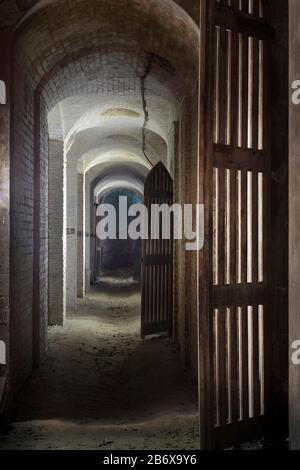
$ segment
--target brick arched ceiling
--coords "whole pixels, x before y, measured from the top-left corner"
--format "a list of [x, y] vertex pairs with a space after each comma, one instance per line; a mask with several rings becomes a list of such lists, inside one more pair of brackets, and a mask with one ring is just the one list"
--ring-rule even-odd
[[143, 195], [144, 187], [143, 183], [139, 180], [133, 178], [129, 175], [121, 175], [115, 174], [113, 179], [111, 176], [102, 179], [96, 186], [94, 190], [94, 196], [97, 198], [105, 193], [110, 192], [116, 190], [124, 189], [131, 190], [138, 193], [139, 195]]
[[[54, 108], [49, 113], [48, 121], [50, 138], [56, 140], [64, 140], [68, 159], [79, 159], [79, 171], [84, 171], [93, 164], [94, 159], [98, 162], [103, 154], [103, 158], [107, 158], [107, 155], [118, 152], [123, 161], [125, 157], [130, 160], [140, 160], [149, 166], [142, 151], [142, 128], [144, 120], [144, 116], [140, 97], [115, 96], [109, 97], [101, 95], [83, 95], [65, 100]], [[175, 112], [167, 101], [150, 99], [148, 103], [149, 121], [145, 132], [146, 142], [146, 151], [149, 158], [154, 163], [160, 160], [166, 162], [167, 154], [167, 148], [166, 141], [169, 128], [175, 117]]]
[[118, 189], [122, 188], [123, 189], [128, 188], [128, 182], [132, 185], [132, 189], [137, 189], [140, 194], [143, 193], [144, 182], [148, 171], [143, 165], [127, 163], [126, 165], [122, 164], [115, 164], [112, 162], [103, 162], [95, 166], [88, 170], [86, 174], [86, 184], [88, 183], [94, 192], [99, 195], [102, 192], [111, 188]]
[[[166, 159], [166, 137], [184, 96], [197, 79], [198, 29], [189, 15], [171, 0], [68, 0], [52, 1], [44, 0], [40, 2], [19, 2], [19, 6], [25, 14], [15, 30], [14, 72], [25, 85], [27, 95], [29, 90], [39, 94], [44, 98], [49, 114], [50, 138], [71, 139], [71, 145], [66, 144], [75, 158], [82, 158], [94, 150], [94, 158], [99, 160], [101, 156], [95, 152], [100, 148], [106, 154], [118, 150], [121, 142], [127, 139], [127, 152], [145, 160], [141, 153], [143, 145], [142, 134], [146, 105], [149, 119], [144, 137], [147, 136], [146, 149], [154, 162]], [[122, 116], [117, 116], [117, 110], [122, 111]]]
[[[74, 139], [74, 136], [79, 132], [86, 129], [96, 127], [105, 127], [112, 125], [119, 127], [124, 123], [141, 127], [144, 121], [144, 115], [142, 99], [139, 93], [125, 96], [122, 94], [115, 93], [110, 95], [100, 94], [85, 94], [73, 96], [62, 101], [51, 110], [48, 116], [49, 138], [56, 140], [65, 140], [67, 147], [69, 139]], [[146, 91], [147, 108], [149, 115], [149, 120], [146, 127], [166, 139], [172, 122], [178, 119], [178, 103], [175, 103], [173, 98], [173, 103], [161, 97], [149, 93], [148, 85]]]
[[[70, 149], [67, 156], [68, 159], [78, 159], [78, 170], [82, 172], [95, 165], [103, 160], [111, 159], [114, 163], [121, 163], [125, 161], [139, 163], [149, 169], [151, 166], [143, 154], [141, 140], [141, 132], [140, 128], [123, 128], [118, 135], [116, 128], [105, 129], [107, 130], [96, 128], [87, 129], [77, 134], [76, 139]], [[149, 130], [146, 133], [146, 153], [152, 164], [162, 161], [166, 164], [167, 158], [167, 143], [158, 135]]]
[[113, 92], [115, 88], [132, 91], [140, 86], [141, 77], [146, 73], [158, 89], [160, 85], [165, 88], [176, 88], [179, 94], [184, 93], [197, 77], [198, 33], [197, 27], [186, 13], [172, 2], [164, 0], [141, 0], [137, 2], [133, 0], [101, 0], [96, 2], [92, 0], [65, 0], [52, 2], [23, 22], [17, 30], [16, 63], [31, 75], [32, 85], [43, 91], [48, 85], [45, 96], [51, 106], [62, 99], [84, 90], [106, 92]]
[[[61, 137], [72, 140], [68, 146], [70, 158], [82, 159], [82, 169], [86, 170], [85, 155], [89, 165], [119, 151], [120, 143], [127, 139], [127, 150], [122, 153], [123, 160], [132, 154], [145, 166], [145, 157], [141, 153], [144, 144], [152, 162], [167, 160], [166, 137], [182, 100], [196, 82], [198, 74], [198, 50], [199, 32], [197, 26], [186, 12], [172, 0], [43, 0], [39, 2], [18, 3], [25, 13], [15, 30], [14, 63], [14, 73], [25, 86], [27, 95], [29, 90], [42, 97], [50, 114], [50, 133], [61, 132]], [[142, 132], [146, 105], [149, 116], [146, 130], [142, 139]], [[123, 115], [102, 115], [103, 111], [116, 111], [123, 109]], [[137, 115], [124, 116], [124, 110]]]
[[138, 165], [134, 164], [125, 164], [127, 165], [119, 164], [111, 165], [107, 163], [102, 163], [97, 165], [90, 169], [87, 174], [90, 176], [91, 183], [95, 185], [103, 179], [108, 177], [112, 175], [118, 175], [120, 176], [126, 174], [130, 175], [132, 179], [141, 181], [143, 184], [147, 175], [148, 171], [145, 167], [139, 164]]
[[[0, 25], [7, 27], [11, 27], [15, 25], [24, 15], [29, 14], [35, 8], [40, 4], [45, 3], [44, 0], [0, 0], [0, 19], [1, 17]], [[170, 0], [179, 5], [197, 22], [199, 18], [199, 7], [194, 0]]]

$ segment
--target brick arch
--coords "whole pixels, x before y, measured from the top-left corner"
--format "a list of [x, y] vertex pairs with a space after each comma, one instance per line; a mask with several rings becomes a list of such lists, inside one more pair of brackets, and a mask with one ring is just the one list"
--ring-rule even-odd
[[94, 191], [96, 192], [96, 197], [98, 198], [102, 196], [107, 192], [108, 192], [120, 189], [134, 190], [136, 192], [141, 196], [143, 195], [143, 185], [141, 182], [134, 180], [128, 176], [128, 178], [124, 178], [119, 180], [114, 180], [110, 178], [105, 179], [95, 187]]
[[[96, 147], [82, 156], [78, 161], [78, 172], [85, 172], [102, 162], [107, 162], [112, 160], [112, 163], [120, 165], [127, 162], [135, 165], [139, 165], [149, 170], [151, 166], [144, 156], [141, 150], [136, 146], [124, 143], [112, 143], [106, 142], [100, 147]], [[153, 165], [161, 161], [166, 164], [166, 155], [163, 155], [148, 147], [147, 149], [148, 157]]]
[[[52, 3], [56, 0], [48, 0], [46, 3], [45, 0], [15, 0], [17, 5], [20, 10], [21, 11], [26, 13], [31, 10], [34, 6], [38, 5], [39, 4]], [[181, 8], [185, 11], [189, 10], [188, 9], [186, 3], [189, 3], [184, 0], [165, 0], [167, 1], [171, 4], [173, 3]]]
[[[63, 60], [55, 64], [43, 78], [37, 83], [31, 83], [36, 91], [44, 97], [48, 109], [52, 108], [58, 103], [63, 100], [76, 95], [92, 93], [102, 93], [107, 96], [118, 93], [131, 96], [140, 93], [141, 79], [147, 66], [148, 55], [128, 48], [120, 50], [112, 49], [108, 52], [105, 47], [93, 48], [80, 48], [76, 53], [65, 56]], [[156, 62], [151, 69], [151, 73], [147, 78], [147, 94], [151, 94], [177, 104], [186, 92], [188, 84], [168, 65]], [[196, 71], [194, 77], [194, 83], [197, 78]]]
[[[95, 99], [95, 104], [89, 105], [89, 110], [79, 116], [65, 135], [65, 140], [68, 148], [78, 133], [92, 128], [114, 126], [117, 132], [129, 126], [141, 129], [144, 121], [144, 113], [142, 107], [141, 97], [139, 95], [134, 97], [126, 95], [122, 101], [117, 101], [114, 94], [113, 101], [109, 101], [110, 97], [105, 96], [104, 98], [106, 101], [104, 105]], [[166, 141], [171, 124], [176, 118], [178, 114], [175, 109], [170, 106], [168, 102], [163, 103], [157, 96], [147, 95], [147, 104], [149, 115], [149, 120], [147, 124], [147, 129], [159, 135], [162, 139]], [[136, 115], [132, 117], [127, 115], [118, 114], [119, 109], [117, 104], [120, 103], [128, 108], [124, 110], [130, 113], [135, 111]], [[111, 116], [106, 114], [106, 110], [115, 110], [117, 114]], [[57, 112], [57, 117], [60, 118]]]
[[104, 175], [108, 175], [111, 171], [113, 172], [120, 171], [124, 170], [124, 173], [129, 173], [137, 179], [144, 181], [149, 171], [149, 168], [145, 167], [141, 164], [133, 164], [130, 162], [125, 163], [120, 165], [120, 164], [117, 165], [111, 162], [102, 162], [90, 168], [86, 173], [90, 180], [92, 186], [96, 186]]
[[[48, 114], [49, 139], [72, 141], [78, 132], [89, 127], [100, 127], [104, 124], [110, 121], [116, 124], [122, 119], [138, 124], [141, 128], [144, 120], [144, 114], [141, 93], [124, 95], [114, 93], [109, 95], [97, 94], [80, 94], [59, 102]], [[149, 94], [148, 83], [147, 85], [147, 106], [149, 114], [149, 120], [147, 124], [147, 129], [151, 129], [166, 138], [172, 123], [178, 119], [179, 113], [179, 104], [174, 104], [158, 95]]]
[[[130, 183], [131, 187], [136, 189], [142, 196], [143, 192], [143, 188], [147, 172], [145, 168], [141, 165], [133, 165], [124, 163], [119, 165], [106, 163], [108, 164], [96, 165], [94, 173], [96, 173], [95, 177], [90, 181], [91, 192], [93, 193], [97, 192], [97, 198], [102, 193], [108, 189], [111, 188], [117, 189], [118, 187], [127, 188], [126, 184]], [[120, 180], [122, 183], [120, 186]]]
[[[100, 129], [97, 127], [80, 131], [76, 136], [72, 146], [69, 150], [66, 156], [68, 161], [75, 159], [82, 163], [83, 168], [90, 166], [95, 159], [110, 152], [119, 152], [122, 148], [128, 153], [136, 155], [137, 160], [142, 162], [145, 166], [149, 166], [149, 163], [143, 154], [141, 140], [141, 132], [139, 127], [128, 129]], [[149, 158], [153, 165], [160, 160], [166, 163], [167, 157], [167, 145], [160, 135], [148, 130], [146, 131], [146, 151]]]
[[[92, 71], [96, 61], [93, 55], [117, 54], [125, 56], [130, 52], [134, 54], [133, 63], [140, 57], [143, 70], [149, 54], [156, 57], [155, 61], [172, 70], [177, 77], [181, 76], [184, 82], [195, 78], [197, 71], [198, 32], [196, 27], [187, 15], [179, 7], [173, 8], [160, 0], [147, 0], [147, 6], [144, 1], [137, 2], [125, 0], [120, 0], [95, 2], [90, 0], [84, 2], [66, 0], [62, 2], [53, 2], [28, 19], [15, 33], [16, 43], [16, 59], [31, 77], [32, 86], [42, 88], [43, 82], [55, 77], [63, 67], [84, 58], [88, 57], [89, 65]], [[128, 20], [124, 23], [124, 10]], [[86, 30], [90, 31], [87, 38], [85, 34]]]

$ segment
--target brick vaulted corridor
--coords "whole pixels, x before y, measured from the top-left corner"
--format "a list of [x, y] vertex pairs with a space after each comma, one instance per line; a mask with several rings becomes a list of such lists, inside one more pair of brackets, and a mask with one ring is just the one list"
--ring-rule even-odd
[[[142, 244], [135, 240], [100, 240], [97, 232], [100, 219], [97, 211], [101, 205], [113, 204], [119, 215], [115, 202], [119, 197], [127, 198], [129, 207], [143, 202], [146, 181], [153, 168], [165, 172], [172, 183], [174, 199], [191, 201], [197, 197], [196, 176], [191, 165], [197, 165], [199, 16], [199, 6], [191, 2], [103, 0], [0, 2], [0, 19], [3, 23], [9, 65], [4, 76], [6, 106], [1, 108], [1, 134], [8, 125], [10, 147], [5, 147], [11, 154], [9, 169], [10, 183], [4, 190], [12, 195], [7, 208], [10, 215], [9, 283], [6, 293], [10, 314], [2, 319], [0, 329], [7, 346], [7, 367], [1, 369], [1, 404], [5, 428], [0, 438], [0, 448], [40, 449], [81, 448], [162, 448], [199, 448], [199, 428], [197, 406], [198, 347], [197, 340], [196, 277], [191, 275], [188, 267], [197, 265], [197, 253], [187, 255], [179, 242], [172, 248], [172, 265], [168, 260], [164, 271], [156, 266], [143, 268]], [[118, 286], [118, 276], [125, 273], [133, 285]], [[143, 326], [146, 297], [151, 327]], [[173, 289], [173, 263], [178, 265], [177, 289]], [[159, 284], [169, 295], [163, 299], [153, 288]], [[189, 173], [194, 181], [193, 187], [185, 179]], [[150, 290], [144, 293], [146, 275]], [[109, 288], [104, 279], [113, 281]]]
[[[291, 0], [0, 0], [0, 449], [147, 449], [220, 449], [298, 446], [299, 412], [297, 393], [298, 369], [288, 367], [289, 321], [292, 326], [292, 345], [298, 344], [295, 335], [300, 330], [297, 309], [298, 264], [289, 260], [289, 224], [294, 235], [298, 231], [289, 214], [289, 102], [287, 94], [289, 75], [289, 7]], [[292, 258], [297, 259], [297, 236], [291, 236]], [[297, 196], [290, 194], [293, 212], [297, 213]], [[292, 140], [290, 149], [299, 148]]]

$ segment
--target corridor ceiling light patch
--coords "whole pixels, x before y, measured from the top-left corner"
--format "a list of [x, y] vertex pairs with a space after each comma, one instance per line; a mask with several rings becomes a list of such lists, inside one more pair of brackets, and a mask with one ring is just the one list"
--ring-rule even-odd
[[138, 118], [142, 115], [141, 114], [135, 111], [124, 108], [111, 108], [102, 112], [102, 116], [113, 117], [123, 117], [134, 118]]

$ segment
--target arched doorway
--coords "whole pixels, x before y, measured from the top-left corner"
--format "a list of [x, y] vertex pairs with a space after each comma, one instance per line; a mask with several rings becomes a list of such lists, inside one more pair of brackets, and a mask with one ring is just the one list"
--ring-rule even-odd
[[[101, 280], [106, 276], [113, 275], [114, 272], [119, 274], [119, 276], [139, 282], [141, 278], [140, 268], [141, 260], [141, 243], [137, 240], [133, 240], [124, 236], [124, 239], [117, 238], [113, 239], [99, 240], [96, 247], [96, 252], [94, 258], [95, 265], [94, 269], [96, 280]], [[119, 234], [120, 206], [120, 198], [126, 199], [127, 213], [131, 206], [137, 204], [141, 204], [141, 195], [134, 193], [129, 188], [120, 189], [111, 190], [105, 194], [99, 194], [98, 204], [108, 204], [114, 207], [117, 221], [116, 228], [117, 234]], [[127, 233], [131, 218], [127, 217]]]

